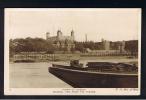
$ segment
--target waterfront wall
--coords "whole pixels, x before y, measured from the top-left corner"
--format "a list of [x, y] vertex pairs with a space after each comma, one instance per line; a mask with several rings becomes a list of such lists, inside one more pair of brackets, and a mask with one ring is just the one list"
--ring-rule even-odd
[[80, 57], [80, 55], [76, 54], [17, 54], [12, 57], [14, 58], [10, 58], [14, 61], [17, 60], [28, 60], [43, 61], [54, 61], [67, 60], [76, 59]]
[[25, 53], [15, 54], [11, 59], [10, 57], [10, 61], [21, 60], [28, 60], [43, 61], [63, 61], [75, 59], [79, 59], [89, 57], [100, 57], [104, 56], [102, 57], [107, 56], [130, 56], [131, 54], [127, 52], [122, 53], [118, 52], [112, 52], [114, 51], [110, 52], [106, 52], [100, 51], [100, 52], [84, 53], [68, 54], [54, 54], [38, 53], [31, 53], [27, 52], [29, 53]]

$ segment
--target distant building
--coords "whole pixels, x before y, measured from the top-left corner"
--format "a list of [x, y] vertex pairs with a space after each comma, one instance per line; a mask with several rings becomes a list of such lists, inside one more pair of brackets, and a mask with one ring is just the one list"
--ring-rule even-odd
[[[102, 39], [102, 43], [104, 48], [104, 50], [108, 51], [111, 50], [111, 46], [110, 41], [109, 41]], [[125, 52], [125, 41], [121, 41], [119, 42], [118, 43], [118, 49], [121, 53], [124, 52]]]
[[88, 48], [86, 48], [86, 52], [91, 53], [89, 54], [103, 55], [101, 56], [106, 55], [116, 55], [123, 54], [127, 54], [127, 53], [125, 49], [125, 41], [122, 41], [118, 42], [117, 48], [113, 49], [111, 47], [111, 42], [103, 39], [101, 40], [102, 48], [103, 49], [97, 50], [91, 50]]
[[119, 44], [119, 49], [121, 53], [126, 52], [125, 49], [125, 41], [121, 41]]
[[54, 45], [55, 47], [66, 50], [67, 51], [71, 51], [71, 49], [75, 48], [75, 42], [74, 44], [75, 39], [74, 32], [72, 29], [71, 34], [70, 36], [63, 36], [63, 32], [62, 34], [61, 30], [58, 30], [57, 32], [57, 36], [54, 36], [50, 37], [50, 33], [48, 31], [46, 34], [46, 40]]
[[102, 43], [104, 47], [104, 50], [110, 50], [110, 42], [106, 40], [102, 39]]

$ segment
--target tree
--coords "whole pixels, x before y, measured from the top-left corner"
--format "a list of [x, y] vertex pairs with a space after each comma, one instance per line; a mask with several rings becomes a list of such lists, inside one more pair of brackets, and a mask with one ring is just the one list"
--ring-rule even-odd
[[126, 41], [125, 48], [126, 51], [131, 52], [131, 53], [132, 56], [136, 56], [138, 52], [138, 40], [133, 40], [129, 41]]
[[10, 48], [9, 46], [10, 50], [10, 54], [11, 56], [17, 53], [24, 52], [40, 52], [45, 51], [49, 53], [53, 53], [55, 48], [54, 47], [51, 42], [44, 40], [46, 39], [38, 38], [31, 38], [29, 37], [24, 39], [20, 38], [14, 39], [15, 40], [10, 39], [9, 44], [10, 42]]
[[82, 42], [75, 42], [75, 50], [82, 52], [84, 52], [84, 47]]

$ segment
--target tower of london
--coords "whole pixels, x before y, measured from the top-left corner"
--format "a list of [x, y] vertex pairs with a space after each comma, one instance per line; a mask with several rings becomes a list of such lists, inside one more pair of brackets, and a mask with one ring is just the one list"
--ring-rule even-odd
[[59, 30], [58, 29], [57, 34], [56, 36], [50, 36], [50, 34], [48, 31], [46, 34], [46, 40], [51, 43], [56, 47], [62, 49], [66, 49], [68, 51], [72, 51], [70, 50], [75, 48], [75, 42], [74, 44], [75, 38], [73, 29], [72, 32], [71, 30], [70, 36], [64, 36], [61, 30]]

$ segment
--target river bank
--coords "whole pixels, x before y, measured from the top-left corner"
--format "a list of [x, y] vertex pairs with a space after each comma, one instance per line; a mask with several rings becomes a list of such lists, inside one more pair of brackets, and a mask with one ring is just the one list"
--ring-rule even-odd
[[64, 61], [77, 60], [101, 60], [108, 59], [106, 60], [111, 59], [121, 59], [134, 60], [135, 58], [135, 60], [139, 58], [127, 56], [83, 56], [75, 55], [71, 55], [67, 54], [69, 55], [54, 55], [54, 56], [49, 58], [49, 57], [44, 59], [40, 59], [28, 58], [27, 59], [23, 58], [16, 59], [14, 58], [10, 58], [9, 61], [12, 62], [16, 61], [16, 60], [20, 61], [18, 60], [30, 60], [34, 62], [49, 62], [56, 61], [54, 62], [63, 61], [66, 62]]

